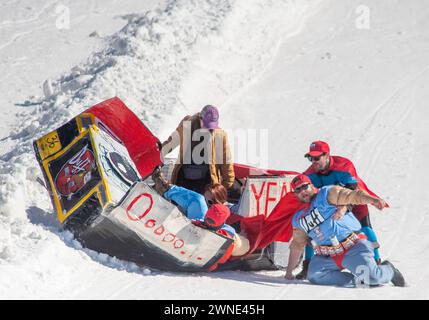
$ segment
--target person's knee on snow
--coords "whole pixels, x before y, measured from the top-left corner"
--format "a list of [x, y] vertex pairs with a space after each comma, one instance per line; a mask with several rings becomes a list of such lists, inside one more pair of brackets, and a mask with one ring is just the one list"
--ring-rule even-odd
[[336, 286], [349, 287], [353, 286], [354, 280], [354, 276], [349, 273], [343, 272], [330, 257], [326, 257], [314, 256], [310, 262], [309, 267], [307, 278], [311, 283], [318, 285], [325, 285]]
[[356, 285], [361, 285], [374, 286], [389, 283], [393, 277], [393, 271], [388, 267], [380, 266], [375, 262], [373, 248], [371, 242], [365, 240], [361, 240], [347, 252], [343, 262], [344, 267], [348, 269], [355, 277]]

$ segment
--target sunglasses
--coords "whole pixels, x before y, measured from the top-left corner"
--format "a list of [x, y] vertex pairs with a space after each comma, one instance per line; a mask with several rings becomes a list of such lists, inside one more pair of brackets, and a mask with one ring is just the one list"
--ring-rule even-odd
[[316, 157], [308, 156], [308, 160], [311, 162], [316, 162], [320, 160], [325, 154], [323, 154], [321, 155]]
[[214, 204], [214, 200], [206, 200], [207, 205], [210, 206]]
[[299, 194], [301, 191], [306, 190], [309, 188], [310, 184], [306, 183], [308, 184], [305, 184], [299, 187], [294, 189], [294, 193], [297, 194]]

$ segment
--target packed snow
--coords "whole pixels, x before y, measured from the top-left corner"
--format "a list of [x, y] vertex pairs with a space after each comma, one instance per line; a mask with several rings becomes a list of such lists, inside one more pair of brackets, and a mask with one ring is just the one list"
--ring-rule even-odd
[[[429, 156], [429, 111], [424, 107], [429, 98], [429, 4], [424, 0], [383, 0], [362, 2], [355, 0], [222, 0], [114, 1], [54, 1], [4, 0], [0, 5], [0, 81], [2, 111], [0, 132], [0, 298], [49, 299], [294, 299], [304, 298], [395, 299], [407, 298], [428, 299], [429, 273], [426, 263], [429, 259], [429, 207], [427, 201], [425, 161]], [[303, 157], [311, 141], [321, 139], [330, 142], [332, 153], [350, 158], [355, 164], [360, 175], [373, 190], [389, 202], [390, 208], [382, 212], [371, 209], [372, 222], [382, 244], [381, 256], [394, 262], [406, 277], [408, 288], [347, 289], [317, 286], [297, 281], [287, 282], [282, 271], [242, 272], [218, 272], [207, 274], [183, 274], [150, 270], [84, 248], [58, 224], [46, 190], [36, 181], [41, 174], [32, 149], [32, 141], [64, 123], [90, 106], [113, 96], [119, 96], [161, 140], [166, 138], [184, 115], [199, 111], [206, 104], [215, 104], [221, 109], [221, 125], [230, 132], [236, 161], [267, 168], [303, 171], [310, 163]]]

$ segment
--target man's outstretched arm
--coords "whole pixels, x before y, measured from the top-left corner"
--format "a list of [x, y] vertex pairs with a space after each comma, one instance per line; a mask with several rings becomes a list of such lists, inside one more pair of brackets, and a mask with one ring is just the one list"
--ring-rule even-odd
[[352, 190], [338, 186], [334, 186], [329, 190], [328, 197], [328, 202], [333, 205], [339, 206], [350, 205], [360, 205], [371, 204], [380, 210], [381, 210], [385, 207], [386, 203], [384, 200], [370, 195], [366, 192], [362, 190]]

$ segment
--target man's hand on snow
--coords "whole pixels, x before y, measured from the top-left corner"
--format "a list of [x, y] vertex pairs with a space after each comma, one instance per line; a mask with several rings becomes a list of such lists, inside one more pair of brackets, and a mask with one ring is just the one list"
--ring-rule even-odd
[[337, 210], [336, 211], [332, 217], [333, 220], [338, 220], [342, 218], [347, 211], [347, 206], [337, 206]]
[[379, 198], [375, 199], [372, 203], [372, 205], [376, 207], [379, 210], [383, 210], [385, 208], [386, 204], [386, 202], [382, 199]]
[[285, 275], [285, 279], [288, 280], [295, 280], [295, 276], [291, 273], [287, 272]]

